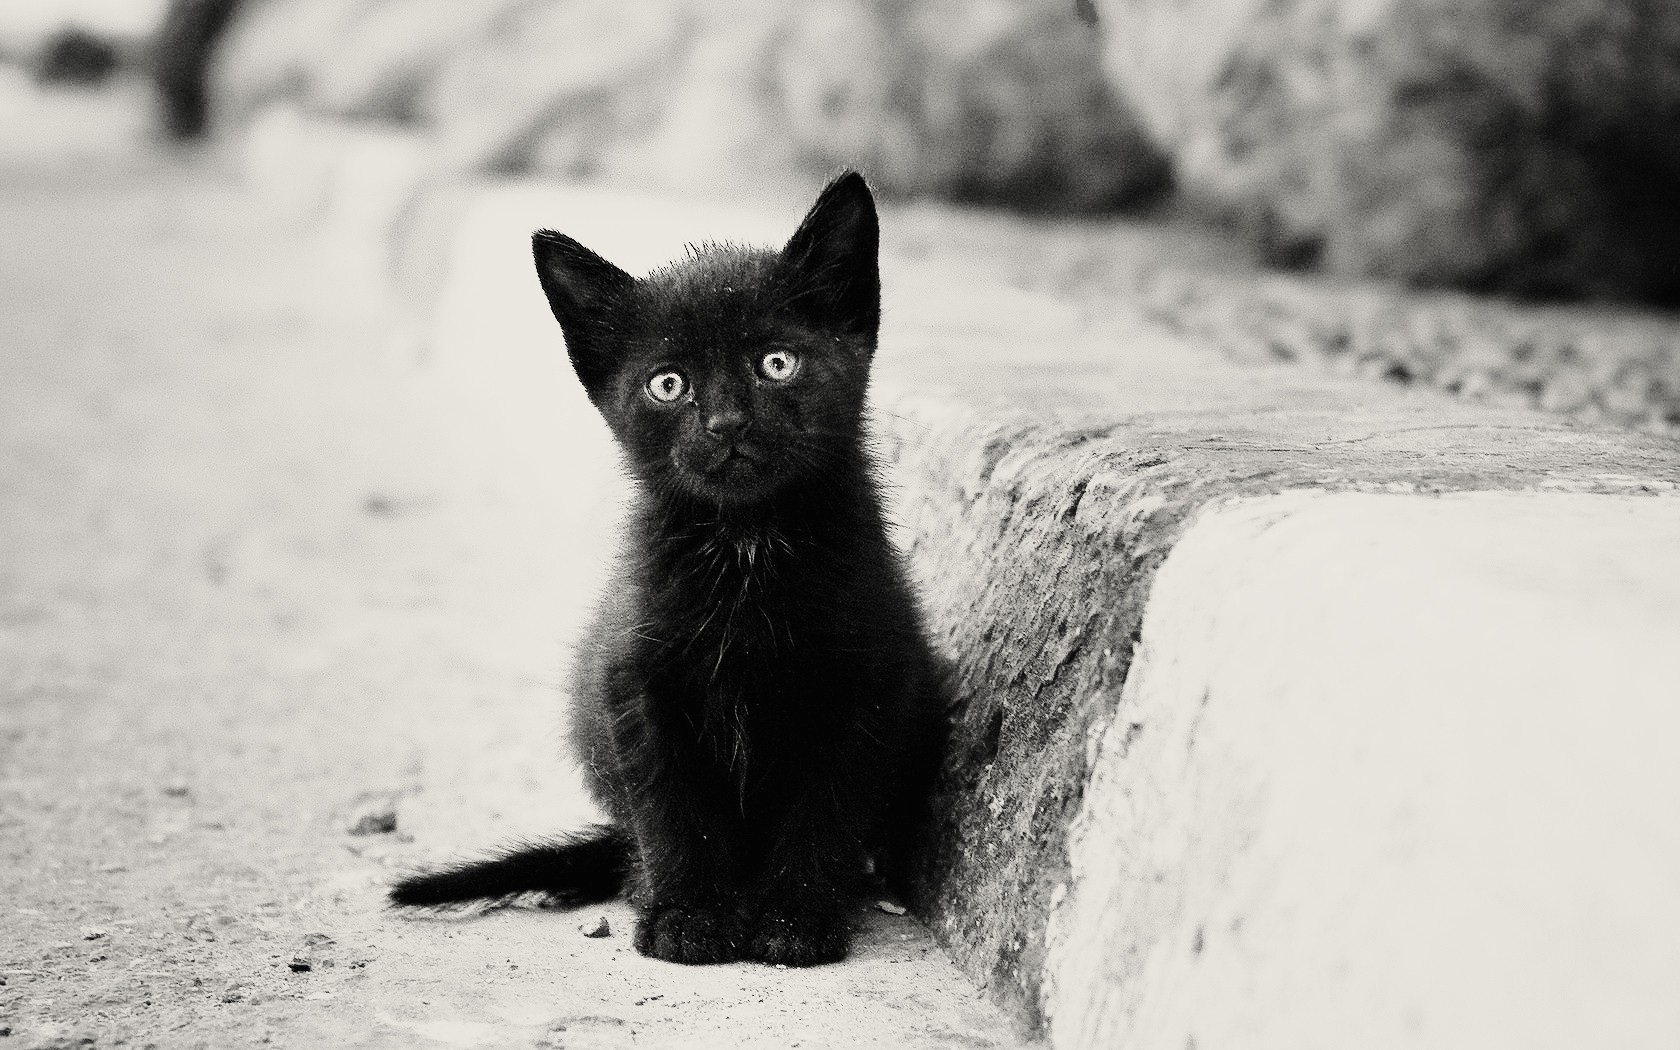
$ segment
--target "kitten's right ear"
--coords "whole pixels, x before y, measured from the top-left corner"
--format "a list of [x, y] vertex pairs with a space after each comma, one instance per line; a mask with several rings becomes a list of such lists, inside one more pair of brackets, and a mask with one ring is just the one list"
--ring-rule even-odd
[[861, 335], [873, 351], [880, 321], [879, 228], [873, 197], [863, 177], [853, 170], [838, 176], [824, 189], [780, 254], [793, 278], [796, 293], [789, 302], [814, 317], [821, 325]]
[[570, 359], [587, 392], [594, 399], [615, 369], [610, 342], [621, 321], [635, 283], [635, 278], [569, 237], [547, 229], [534, 232], [532, 241], [536, 270], [552, 311], [562, 330]]

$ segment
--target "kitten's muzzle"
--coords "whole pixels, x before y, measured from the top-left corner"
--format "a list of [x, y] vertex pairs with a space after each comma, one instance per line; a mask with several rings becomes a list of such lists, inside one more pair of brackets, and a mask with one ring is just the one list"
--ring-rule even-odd
[[705, 413], [703, 426], [707, 434], [724, 442], [732, 442], [748, 428], [749, 420], [744, 411], [734, 405]]

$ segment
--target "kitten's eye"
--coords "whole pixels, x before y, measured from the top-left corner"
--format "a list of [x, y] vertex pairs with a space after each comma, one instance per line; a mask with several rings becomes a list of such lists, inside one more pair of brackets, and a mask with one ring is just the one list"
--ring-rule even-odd
[[664, 403], [674, 402], [683, 396], [687, 389], [687, 382], [682, 374], [674, 371], [665, 371], [655, 375], [648, 381], [646, 389], [654, 400]]
[[799, 366], [799, 356], [791, 351], [779, 350], [768, 353], [760, 360], [758, 370], [762, 377], [773, 382], [783, 382], [795, 376]]

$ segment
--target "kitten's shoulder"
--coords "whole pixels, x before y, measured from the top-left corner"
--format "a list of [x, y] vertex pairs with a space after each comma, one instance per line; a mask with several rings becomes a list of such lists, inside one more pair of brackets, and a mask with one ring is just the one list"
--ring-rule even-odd
[[646, 632], [636, 585], [621, 572], [615, 572], [597, 599], [589, 622], [575, 646], [570, 674], [572, 694], [577, 701], [609, 703], [613, 697], [632, 687], [625, 676], [635, 668], [640, 652], [639, 635]]

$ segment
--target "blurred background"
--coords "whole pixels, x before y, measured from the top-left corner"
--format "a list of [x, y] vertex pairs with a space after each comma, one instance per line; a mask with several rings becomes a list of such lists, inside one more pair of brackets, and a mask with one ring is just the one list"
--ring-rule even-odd
[[1163, 200], [1233, 229], [1264, 261], [1282, 267], [1534, 298], [1680, 303], [1680, 6], [1629, 0], [639, 0], [30, 0], [0, 13], [0, 57], [11, 93], [32, 82], [91, 86], [126, 77], [150, 79], [159, 102], [155, 124], [174, 138], [234, 140], [282, 105], [313, 115], [410, 129], [424, 136], [435, 171], [464, 175], [539, 174], [735, 197], [810, 186], [843, 165], [864, 169], [885, 196], [988, 204], [1035, 213], [1098, 214], [1160, 206]]
[[336, 259], [383, 267], [413, 303], [436, 297], [441, 243], [462, 216], [434, 207], [442, 187], [583, 183], [697, 199], [797, 205], [839, 168], [861, 168], [891, 211], [904, 248], [981, 259], [1026, 290], [1129, 308], [1244, 362], [1290, 363], [1668, 434], [1680, 426], [1680, 5], [1624, 0], [643, 0], [33, 0], [0, 10], [0, 159], [26, 157], [64, 173], [93, 158], [149, 156], [228, 173], [294, 219], [337, 210]]

